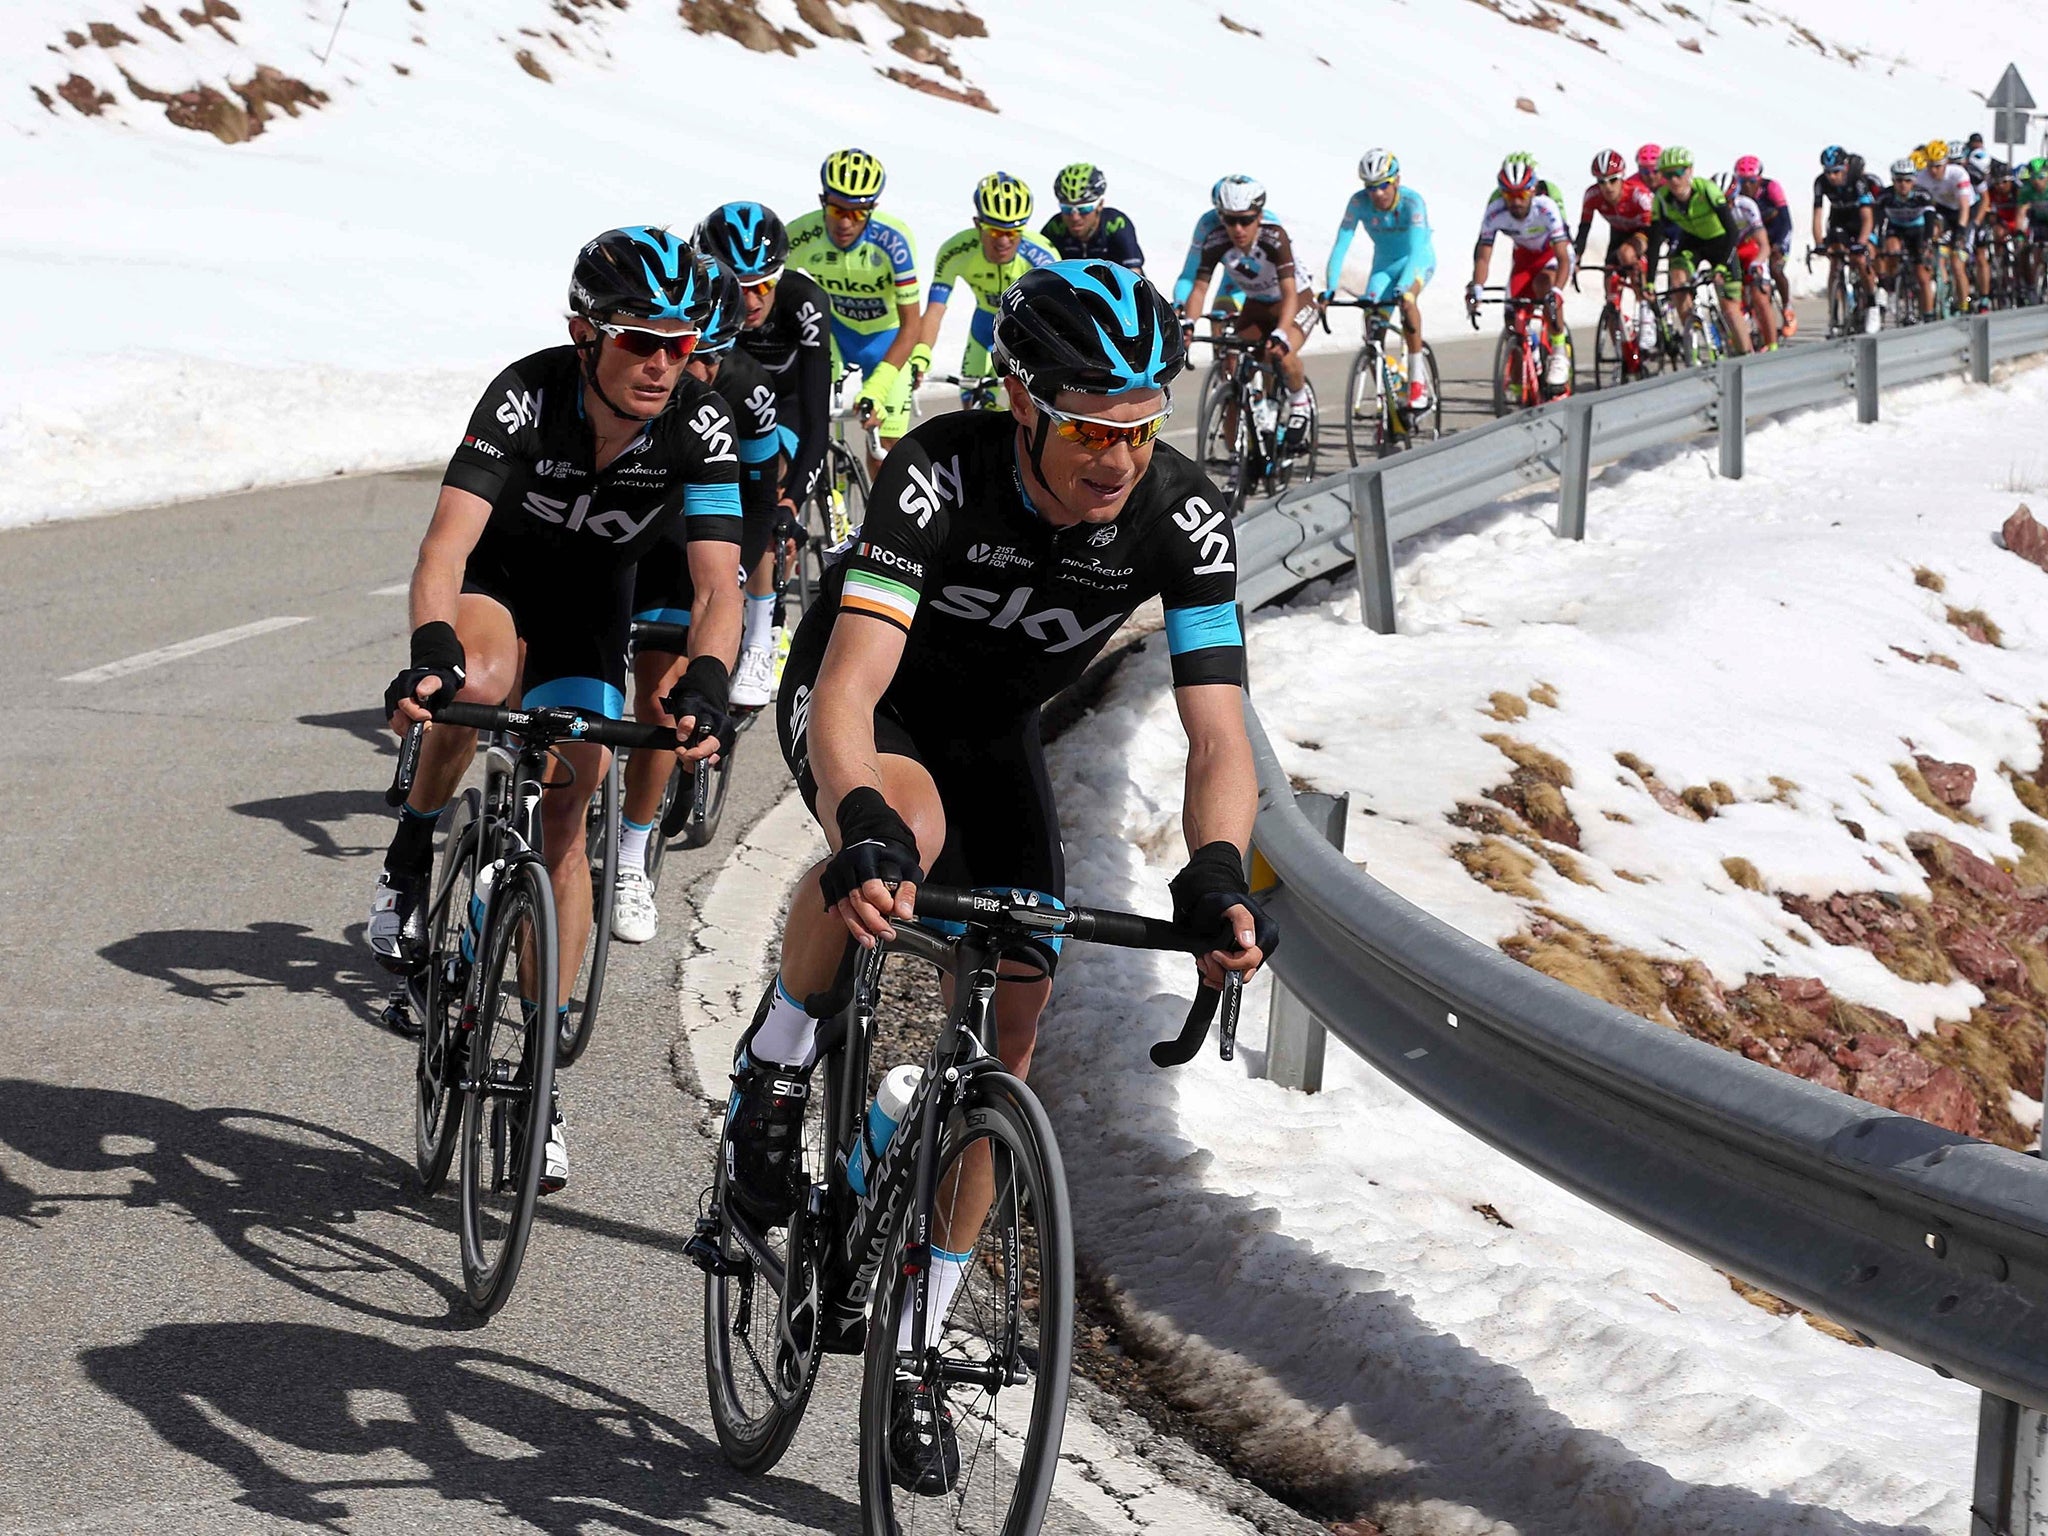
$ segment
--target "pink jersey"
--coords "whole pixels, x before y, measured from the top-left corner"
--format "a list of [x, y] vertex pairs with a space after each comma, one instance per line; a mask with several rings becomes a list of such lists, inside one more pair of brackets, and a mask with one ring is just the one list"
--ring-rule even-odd
[[1606, 220], [1616, 235], [1628, 235], [1647, 230], [1654, 218], [1654, 195], [1639, 176], [1632, 176], [1624, 183], [1619, 201], [1611, 206], [1604, 200], [1598, 183], [1588, 188], [1582, 204], [1581, 225], [1587, 224], [1596, 213]]

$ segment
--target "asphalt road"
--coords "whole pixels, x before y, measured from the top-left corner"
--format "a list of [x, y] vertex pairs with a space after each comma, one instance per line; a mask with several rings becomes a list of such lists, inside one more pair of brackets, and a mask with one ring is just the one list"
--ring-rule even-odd
[[[0, 1530], [276, 1530], [298, 1525], [385, 1532], [473, 1529], [485, 1514], [538, 1530], [853, 1531], [856, 1370], [829, 1360], [805, 1425], [779, 1468], [762, 1480], [736, 1477], [719, 1457], [703, 1402], [699, 1275], [679, 1257], [710, 1163], [677, 1014], [674, 980], [690, 927], [686, 895], [785, 785], [765, 731], [745, 742], [721, 839], [710, 851], [670, 855], [662, 937], [638, 950], [617, 948], [596, 1043], [563, 1082], [574, 1174], [569, 1190], [546, 1200], [513, 1304], [480, 1328], [460, 1301], [452, 1203], [412, 1194], [412, 1047], [375, 1023], [388, 984], [361, 946], [361, 926], [390, 821], [381, 799], [393, 750], [374, 703], [403, 652], [405, 578], [439, 478], [431, 471], [356, 478], [0, 534], [0, 705], [8, 722], [0, 755], [10, 814], [0, 821], [0, 960], [12, 1013], [0, 1037], [0, 1309], [9, 1333], [0, 1384]], [[1463, 335], [1439, 343], [1451, 411], [1471, 421], [1493, 339]], [[1347, 354], [1312, 358], [1321, 388], [1340, 392]], [[200, 649], [185, 643], [248, 627], [261, 631]], [[1063, 1505], [1055, 1529], [1096, 1530]]]

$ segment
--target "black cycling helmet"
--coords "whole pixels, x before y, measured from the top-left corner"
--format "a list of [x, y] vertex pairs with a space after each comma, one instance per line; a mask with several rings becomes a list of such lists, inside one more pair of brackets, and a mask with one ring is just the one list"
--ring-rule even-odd
[[583, 246], [572, 271], [568, 302], [573, 313], [588, 319], [617, 315], [652, 319], [691, 320], [693, 307], [699, 303], [695, 252], [690, 243], [663, 228], [636, 226], [609, 230]]
[[789, 243], [786, 227], [775, 213], [757, 202], [728, 202], [716, 209], [699, 224], [692, 239], [701, 253], [719, 256], [729, 264], [740, 284], [749, 285], [772, 280], [780, 273], [788, 257]]
[[694, 355], [720, 355], [734, 347], [743, 327], [744, 309], [740, 284], [730, 264], [708, 252], [698, 256], [700, 286], [704, 295], [700, 334]]
[[1180, 323], [1171, 305], [1142, 275], [1100, 259], [1063, 261], [1027, 272], [1002, 294], [994, 326], [994, 355], [999, 371], [1016, 376], [1035, 398], [1049, 402], [1062, 389], [1107, 395], [1165, 388], [1186, 365], [1187, 353]]

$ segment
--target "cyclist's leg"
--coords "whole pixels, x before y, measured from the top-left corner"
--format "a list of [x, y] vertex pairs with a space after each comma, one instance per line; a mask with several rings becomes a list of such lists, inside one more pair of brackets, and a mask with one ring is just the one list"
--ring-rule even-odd
[[[636, 620], [688, 626], [695, 592], [684, 548], [665, 538], [642, 557], [637, 566], [632, 614]], [[636, 867], [631, 855], [635, 850], [644, 857], [646, 838], [659, 812], [660, 800], [674, 764], [672, 754], [636, 751], [628, 756], [623, 777], [621, 869]], [[670, 652], [645, 647], [636, 652], [634, 664], [634, 719], [656, 725], [662, 718], [658, 703], [671, 680], [669, 674], [680, 671], [682, 658]]]

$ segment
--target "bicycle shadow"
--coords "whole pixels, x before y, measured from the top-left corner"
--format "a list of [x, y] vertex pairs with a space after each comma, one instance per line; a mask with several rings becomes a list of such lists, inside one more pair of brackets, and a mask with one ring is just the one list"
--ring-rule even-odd
[[296, 717], [297, 723], [317, 728], [341, 730], [377, 749], [380, 755], [393, 757], [397, 755], [397, 739], [389, 729], [388, 716], [373, 707], [320, 714], [309, 714]]
[[[1283, 1230], [1284, 1200], [1272, 1194], [1229, 1194], [1203, 1178], [1213, 1154], [1190, 1143], [1180, 1103], [1186, 1085], [1150, 1067], [1148, 1043], [1177, 1031], [1188, 999], [1133, 989], [1124, 962], [1084, 945], [1068, 953], [1031, 1079], [1056, 1124], [1098, 1127], [1067, 1159], [1077, 1253], [1107, 1284], [1127, 1318], [1126, 1339], [1143, 1340], [1184, 1409], [1259, 1462], [1263, 1481], [1319, 1514], [1400, 1513], [1405, 1530], [1423, 1510], [1457, 1507], [1470, 1528], [1590, 1536], [1888, 1536], [1929, 1526], [1868, 1522], [1791, 1495], [1679, 1478], [1615, 1435], [1573, 1421], [1511, 1361], [1491, 1358], [1419, 1314], [1411, 1295], [1431, 1288], [1427, 1254], [1413, 1254], [1415, 1277], [1346, 1262]], [[1128, 750], [1145, 719], [1144, 697], [1168, 689], [1164, 658], [1137, 656], [1114, 679], [1076, 757], [1053, 753], [1053, 780], [1064, 811], [1111, 825], [1136, 805], [1089, 766]], [[1087, 882], [1070, 897], [1115, 908], [1157, 900], [1140, 850], [1086, 851], [1069, 845], [1070, 868]], [[1131, 1027], [1074, 1034], [1056, 1028], [1061, 995], [1095, 1008], [1120, 1008]], [[1766, 1405], [1731, 1396], [1728, 1415], [1769, 1414]], [[1555, 1326], [1537, 1310], [1531, 1328]]]
[[373, 962], [362, 940], [364, 924], [351, 924], [341, 941], [316, 935], [301, 923], [259, 920], [243, 930], [176, 929], [146, 932], [104, 946], [98, 952], [102, 959], [140, 976], [163, 982], [176, 995], [224, 1007], [271, 989], [288, 995], [325, 997], [343, 1004], [364, 1021], [377, 1024], [393, 983]]
[[[180, 1213], [211, 1232], [227, 1250], [295, 1289], [358, 1314], [412, 1327], [467, 1328], [480, 1324], [455, 1283], [392, 1244], [364, 1233], [365, 1218], [389, 1218], [422, 1230], [429, 1244], [446, 1246], [447, 1216], [418, 1204], [412, 1166], [371, 1143], [305, 1119], [232, 1107], [198, 1109], [141, 1093], [0, 1078], [0, 1145], [48, 1169], [89, 1181], [87, 1188], [68, 1192], [30, 1189], [10, 1177], [0, 1177], [0, 1213], [35, 1231], [73, 1206], [92, 1203]], [[395, 1280], [401, 1294], [424, 1292], [439, 1308], [388, 1301]]]
[[377, 820], [380, 834], [388, 838], [393, 815], [381, 792], [372, 789], [320, 791], [246, 802], [229, 807], [235, 814], [272, 821], [306, 842], [303, 852], [326, 859], [358, 858], [384, 852], [384, 842], [342, 844], [327, 828], [361, 817]]
[[600, 1527], [630, 1532], [721, 1529], [745, 1509], [833, 1529], [856, 1529], [860, 1512], [850, 1501], [787, 1477], [743, 1478], [727, 1469], [713, 1440], [632, 1397], [585, 1378], [503, 1352], [458, 1344], [412, 1347], [319, 1325], [275, 1323], [179, 1324], [153, 1326], [133, 1343], [86, 1350], [80, 1362], [94, 1384], [141, 1415], [167, 1445], [224, 1471], [241, 1485], [236, 1503], [274, 1518], [341, 1532], [362, 1515], [349, 1495], [411, 1489], [478, 1506], [477, 1519], [513, 1520], [548, 1532], [569, 1533]]

